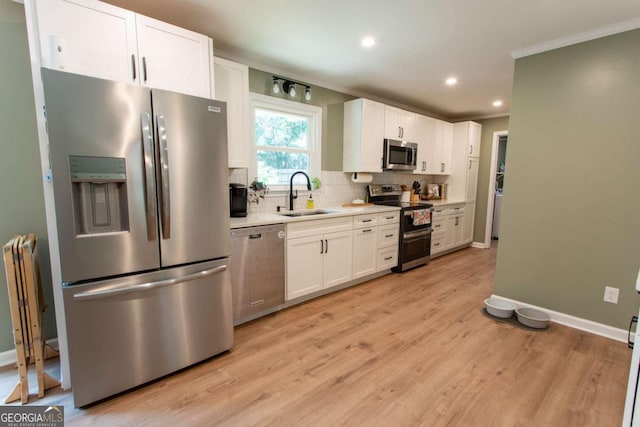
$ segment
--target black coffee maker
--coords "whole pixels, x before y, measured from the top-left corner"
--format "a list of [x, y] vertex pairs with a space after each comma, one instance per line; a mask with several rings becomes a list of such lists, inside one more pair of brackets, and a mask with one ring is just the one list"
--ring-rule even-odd
[[242, 184], [234, 183], [230, 183], [229, 186], [230, 215], [232, 217], [247, 217], [247, 186]]

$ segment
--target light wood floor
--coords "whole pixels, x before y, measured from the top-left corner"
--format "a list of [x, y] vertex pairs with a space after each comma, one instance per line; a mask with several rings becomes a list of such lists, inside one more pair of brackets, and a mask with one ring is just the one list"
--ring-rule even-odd
[[[253, 426], [417, 426], [620, 426], [631, 353], [624, 344], [555, 324], [543, 332], [528, 331], [482, 316], [483, 299], [492, 293], [496, 249], [469, 249], [433, 260], [429, 265], [403, 274], [393, 274], [272, 315], [236, 329], [233, 351], [118, 397], [82, 410], [73, 409], [71, 393], [59, 391], [34, 404], [65, 404], [66, 425], [131, 426]], [[16, 372], [6, 371], [1, 374], [0, 391], [8, 393], [7, 382]]]

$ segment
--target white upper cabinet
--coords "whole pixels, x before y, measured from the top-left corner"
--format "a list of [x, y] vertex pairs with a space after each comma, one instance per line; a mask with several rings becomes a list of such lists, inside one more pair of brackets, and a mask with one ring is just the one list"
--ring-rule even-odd
[[35, 2], [37, 16], [42, 65], [46, 67], [84, 75], [130, 83], [139, 82], [135, 13], [99, 1], [81, 0], [39, 0]]
[[203, 97], [213, 97], [211, 81], [212, 41], [208, 37], [95, 0], [39, 0], [35, 2], [42, 63], [45, 67], [101, 78], [131, 83]]
[[384, 104], [365, 99], [358, 99], [344, 103], [343, 162], [343, 172], [382, 172], [385, 107]]
[[248, 156], [250, 123], [249, 118], [249, 96], [248, 67], [222, 58], [214, 57], [215, 94], [217, 99], [227, 103], [228, 162], [230, 168], [245, 168], [249, 166]]
[[385, 106], [384, 131], [384, 138], [399, 140], [415, 142], [414, 128], [415, 124], [415, 114], [395, 107]]
[[413, 174], [429, 174], [434, 167], [435, 157], [435, 126], [436, 120], [426, 116], [416, 114], [414, 130], [415, 141], [418, 145], [417, 154], [417, 163]]
[[435, 123], [434, 128], [434, 139], [432, 151], [432, 158], [427, 160], [427, 173], [433, 175], [447, 175], [451, 174], [452, 166], [453, 140], [453, 124], [441, 120], [433, 119]]
[[456, 125], [460, 126], [460, 132], [462, 132], [466, 138], [466, 142], [467, 146], [466, 155], [472, 157], [479, 157], [480, 153], [480, 149], [481, 135], [482, 125], [475, 122], [468, 121]]
[[141, 81], [142, 85], [154, 88], [158, 88], [207, 98], [211, 96], [210, 63], [212, 56], [212, 48], [210, 39], [203, 35], [141, 15], [136, 15], [136, 23]]

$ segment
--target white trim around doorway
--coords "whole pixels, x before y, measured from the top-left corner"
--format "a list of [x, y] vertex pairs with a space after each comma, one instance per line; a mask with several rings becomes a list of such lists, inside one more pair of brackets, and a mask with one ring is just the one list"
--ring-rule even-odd
[[487, 212], [485, 228], [484, 248], [491, 248], [491, 238], [494, 207], [494, 200], [495, 192], [494, 185], [497, 169], [497, 164], [500, 136], [508, 136], [508, 130], [503, 130], [501, 131], [497, 131], [493, 133], [493, 138], [491, 156], [491, 163], [490, 172], [488, 180], [488, 189]]

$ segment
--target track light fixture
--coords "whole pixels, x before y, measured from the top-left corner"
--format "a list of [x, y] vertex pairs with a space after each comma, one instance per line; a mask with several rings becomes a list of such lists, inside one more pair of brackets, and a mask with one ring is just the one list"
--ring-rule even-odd
[[304, 91], [303, 98], [306, 102], [311, 100], [311, 88], [309, 85], [274, 75], [273, 80], [272, 94], [279, 94], [281, 90], [280, 89], [280, 81], [282, 81], [282, 92], [288, 94], [291, 98], [295, 98], [298, 93], [296, 89], [296, 86], [304, 87]]

